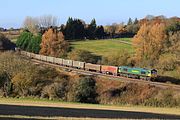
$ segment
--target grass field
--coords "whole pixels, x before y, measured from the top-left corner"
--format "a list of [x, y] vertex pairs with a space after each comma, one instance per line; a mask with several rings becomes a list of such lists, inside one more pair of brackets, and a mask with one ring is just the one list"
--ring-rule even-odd
[[41, 99], [37, 98], [0, 98], [0, 104], [18, 105], [36, 106], [41, 106], [46, 107], [44, 106], [53, 107], [57, 107], [74, 108], [91, 109], [108, 110], [115, 110], [126, 111], [143, 112], [156, 113], [165, 114], [180, 115], [180, 108], [160, 108], [142, 106], [138, 106], [122, 105], [117, 106], [113, 105], [108, 105], [90, 104], [77, 103], [69, 102], [64, 102], [56, 100]]
[[133, 52], [133, 48], [131, 44], [131, 38], [119, 38], [117, 39], [113, 39], [97, 40], [89, 40], [83, 41], [71, 42], [71, 47], [73, 47], [75, 49], [87, 50], [97, 55], [103, 56], [107, 56], [115, 52], [121, 52], [123, 50], [130, 52]]

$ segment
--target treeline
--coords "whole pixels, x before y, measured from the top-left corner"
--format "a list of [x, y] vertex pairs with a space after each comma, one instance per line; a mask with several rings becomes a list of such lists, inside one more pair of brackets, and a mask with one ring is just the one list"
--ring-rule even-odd
[[133, 37], [137, 32], [139, 30], [139, 26], [137, 18], [133, 21], [130, 17], [127, 24], [121, 23], [122, 24], [117, 24], [115, 23], [111, 25], [104, 26], [100, 25], [98, 26], [95, 19], [92, 19], [92, 20], [89, 24], [87, 23], [81, 19], [69, 17], [65, 25], [63, 24], [59, 26], [56, 17], [50, 15], [50, 16], [31, 17], [26, 17], [26, 19], [24, 21], [24, 27], [30, 31], [32, 33], [39, 33], [43, 34], [49, 27], [57, 27], [58, 30], [62, 32], [65, 38], [65, 40], [74, 40], [81, 39], [79, 40], [90, 39], [103, 39], [108, 38], [127, 37]]

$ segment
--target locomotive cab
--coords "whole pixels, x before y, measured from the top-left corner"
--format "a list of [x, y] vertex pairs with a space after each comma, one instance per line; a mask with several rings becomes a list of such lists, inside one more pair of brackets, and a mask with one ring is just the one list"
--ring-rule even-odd
[[152, 69], [150, 72], [150, 74], [152, 78], [156, 78], [157, 76], [157, 70], [156, 69]]

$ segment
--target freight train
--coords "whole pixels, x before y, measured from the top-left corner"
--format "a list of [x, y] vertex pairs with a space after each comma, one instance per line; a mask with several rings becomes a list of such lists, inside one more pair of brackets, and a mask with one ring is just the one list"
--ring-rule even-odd
[[157, 70], [155, 69], [138, 68], [134, 67], [122, 66], [117, 67], [117, 66], [99, 65], [98, 64], [86, 63], [84, 62], [71, 60], [59, 58], [42, 55], [32, 53], [24, 51], [20, 51], [21, 54], [30, 58], [40, 60], [46, 62], [63, 66], [70, 67], [78, 69], [80, 69], [88, 71], [99, 72], [99, 73], [111, 75], [116, 76], [120, 76], [130, 78], [146, 80], [150, 81], [155, 80], [156, 77], [157, 79]]

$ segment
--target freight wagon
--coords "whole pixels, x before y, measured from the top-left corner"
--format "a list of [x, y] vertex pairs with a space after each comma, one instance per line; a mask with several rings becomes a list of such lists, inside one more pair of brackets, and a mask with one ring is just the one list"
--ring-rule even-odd
[[74, 61], [70, 60], [63, 59], [63, 65], [68, 67], [72, 67], [73, 66], [73, 62]]
[[108, 74], [117, 76], [118, 74], [118, 67], [112, 66], [102, 65], [101, 68], [101, 72], [104, 74]]
[[43, 61], [47, 61], [47, 56], [41, 55], [41, 60]]
[[47, 56], [47, 62], [52, 63], [54, 63], [54, 57], [51, 57]]
[[85, 62], [75, 61], [73, 61], [73, 66], [74, 68], [83, 69], [85, 68]]
[[54, 58], [54, 63], [60, 65], [64, 64], [63, 63], [63, 59], [59, 58]]
[[41, 55], [35, 54], [34, 58], [38, 60], [41, 60]]
[[85, 63], [85, 70], [92, 71], [101, 72], [101, 65], [93, 64], [89, 63]]

